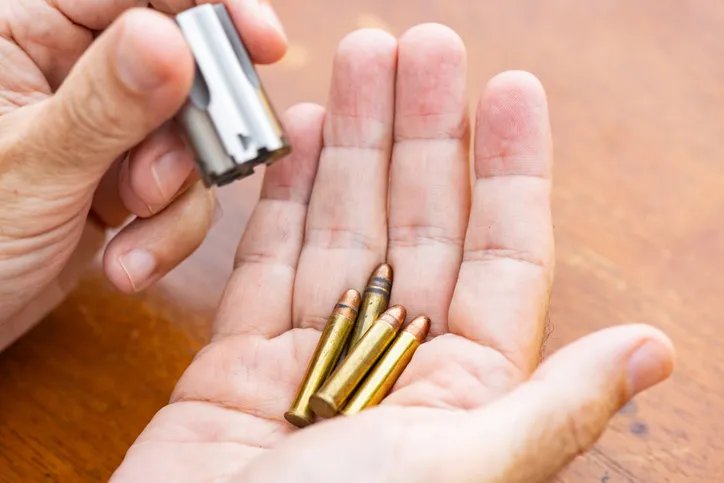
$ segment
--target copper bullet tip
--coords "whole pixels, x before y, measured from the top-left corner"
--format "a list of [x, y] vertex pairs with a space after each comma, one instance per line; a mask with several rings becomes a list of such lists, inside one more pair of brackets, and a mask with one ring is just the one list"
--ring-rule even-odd
[[365, 291], [365, 296], [369, 293], [376, 293], [385, 296], [389, 300], [390, 293], [393, 281], [393, 271], [391, 265], [384, 263], [377, 266], [370, 276]]
[[388, 280], [392, 283], [393, 277], [393, 270], [391, 266], [387, 263], [383, 263], [376, 267], [370, 278], [372, 279], [377, 278]]
[[352, 309], [356, 312], [359, 308], [361, 302], [361, 298], [359, 292], [353, 289], [349, 289], [343, 293], [339, 300], [338, 305], [345, 306]]
[[431, 324], [431, 320], [426, 316], [422, 315], [417, 317], [410, 322], [404, 330], [409, 333], [418, 339], [421, 343], [424, 342], [429, 332]]
[[378, 319], [386, 322], [393, 326], [394, 329], [397, 330], [401, 327], [405, 320], [407, 315], [406, 309], [401, 305], [395, 305], [386, 310]]

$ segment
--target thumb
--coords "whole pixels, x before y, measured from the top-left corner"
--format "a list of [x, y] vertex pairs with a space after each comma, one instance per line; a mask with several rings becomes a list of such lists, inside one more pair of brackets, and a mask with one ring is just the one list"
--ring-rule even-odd
[[172, 20], [149, 9], [135, 9], [127, 12], [99, 37], [78, 62], [57, 93], [36, 109], [33, 122], [29, 123], [25, 158], [37, 172], [52, 173], [54, 181], [60, 175], [97, 181], [116, 158], [140, 142], [150, 133], [174, 115], [186, 99], [193, 79], [194, 65], [190, 51], [181, 33]]
[[[599, 438], [616, 412], [632, 397], [667, 378], [673, 369], [674, 350], [668, 338], [655, 329], [641, 324], [607, 329], [581, 339], [555, 354], [536, 371], [529, 382], [525, 383], [507, 396], [484, 408], [462, 416], [453, 427], [438, 427], [426, 435], [424, 445], [445, 440], [444, 448], [438, 443], [437, 447], [443, 461], [437, 460], [434, 464], [447, 470], [447, 481], [464, 482], [547, 482], [577, 456], [590, 448]], [[423, 478], [417, 481], [430, 481]]]

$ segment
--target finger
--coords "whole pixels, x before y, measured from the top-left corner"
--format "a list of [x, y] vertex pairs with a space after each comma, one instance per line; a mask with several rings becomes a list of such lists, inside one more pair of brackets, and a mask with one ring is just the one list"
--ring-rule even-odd
[[267, 169], [260, 199], [253, 212], [237, 251], [235, 261], [235, 269], [229, 282], [216, 319], [213, 338], [219, 338], [239, 334], [253, 334], [271, 338], [291, 329], [292, 294], [296, 272], [303, 241], [307, 207], [313, 186], [322, 145], [322, 127], [324, 119], [324, 109], [319, 106], [308, 104], [292, 107], [283, 117], [283, 123], [293, 149], [290, 155]]
[[4, 14], [8, 16], [14, 40], [38, 67], [46, 78], [53, 91], [63, 82], [73, 66], [94, 40], [93, 33], [88, 29], [99, 30], [106, 29], [121, 13], [133, 7], [145, 6], [149, 3], [144, 0], [56, 0], [52, 2], [46, 1], [23, 1], [22, 8], [9, 8]]
[[170, 14], [176, 14], [200, 4], [215, 3], [224, 3], [238, 30], [246, 47], [255, 62], [263, 64], [275, 62], [281, 59], [286, 51], [287, 41], [282, 25], [270, 2], [266, 0], [215, 0], [152, 0], [151, 5], [157, 10]]
[[[468, 482], [478, 481], [533, 482], [547, 482], [574, 458], [587, 450], [597, 441], [616, 412], [635, 395], [666, 379], [673, 370], [674, 350], [670, 340], [659, 331], [647, 326], [635, 325], [608, 329], [586, 337], [561, 350], [538, 369], [530, 381], [493, 405], [455, 418], [445, 424], [431, 425], [424, 435], [416, 434], [414, 440], [422, 454], [416, 454], [416, 461], [406, 461], [410, 467], [417, 468], [420, 477], [414, 481], [440, 481], [434, 477], [437, 468], [446, 468], [445, 481]], [[440, 455], [440, 446], [433, 443], [445, 440], [445, 449]], [[430, 452], [438, 451], [434, 458]]]
[[120, 156], [112, 165], [104, 175], [96, 188], [91, 208], [91, 213], [102, 226], [114, 228], [120, 226], [128, 220], [130, 213], [121, 199], [119, 192], [119, 178], [121, 168], [127, 156]]
[[170, 121], [156, 131], [131, 152], [130, 156], [123, 165], [120, 172], [118, 189], [120, 197], [130, 212], [141, 217], [148, 217], [160, 212], [180, 194], [182, 187], [188, 187], [199, 179], [194, 168], [194, 156], [184, 140], [177, 125]]
[[[11, 40], [25, 53], [32, 63], [24, 68], [26, 74], [38, 68], [47, 81], [49, 87], [53, 91], [61, 84], [74, 64], [93, 41], [93, 37], [89, 31], [76, 24], [51, 2], [41, 1], [24, 1], [22, 2], [1, 2], [0, 7], [0, 17], [7, 20], [6, 26]], [[17, 79], [19, 71], [13, 68], [12, 77]], [[25, 82], [33, 76], [23, 75]], [[12, 3], [22, 4], [17, 9]]]
[[[146, 0], [55, 0], [54, 2], [36, 1], [8, 11], [9, 25], [13, 33], [13, 38], [38, 67], [46, 78], [52, 90], [57, 89], [87, 48], [91, 45], [98, 32], [105, 30], [124, 12], [134, 7], [145, 7], [150, 3]], [[229, 10], [253, 59], [259, 63], [269, 63], [277, 61], [284, 55], [287, 45], [285, 34], [278, 17], [270, 4], [256, 0], [226, 0]], [[162, 12], [172, 15], [202, 3], [209, 3], [208, 0], [171, 0], [154, 2]], [[52, 39], [48, 40], [48, 32], [52, 32]]]
[[544, 91], [537, 79], [524, 72], [510, 72], [499, 75], [490, 82], [479, 107], [475, 147], [475, 171], [476, 175], [470, 219], [465, 242], [463, 261], [450, 310], [449, 329], [453, 333], [497, 350], [524, 375], [529, 374], [539, 361], [553, 271], [553, 240], [550, 201], [552, 159], [548, 116]]
[[[303, 241], [305, 220], [322, 144], [323, 108], [312, 105], [298, 105], [286, 112], [281, 119], [292, 144], [292, 153], [267, 169], [260, 199], [250, 219], [236, 253], [236, 265], [221, 301], [213, 329], [213, 342], [202, 351], [180, 380], [171, 398], [172, 403], [187, 401], [216, 401], [247, 416], [246, 428], [252, 421], [263, 421], [262, 426], [273, 427], [275, 433], [280, 429], [277, 423], [286, 424], [283, 417], [301, 377], [318, 335], [312, 332], [291, 333], [292, 298], [296, 268]], [[270, 357], [275, 363], [259, 365], [258, 370], [229, 372], [218, 368], [238, 366], [240, 355], [248, 360]], [[263, 337], [273, 337], [285, 334], [267, 342]], [[278, 357], [281, 352], [294, 357]]]
[[214, 220], [215, 200], [212, 191], [208, 191], [198, 182], [163, 212], [149, 219], [136, 219], [119, 233], [109, 244], [104, 255], [104, 267], [109, 280], [120, 290], [127, 293], [139, 292], [157, 281], [197, 249], [204, 239]]
[[53, 174], [40, 179], [54, 184], [73, 183], [74, 187], [84, 183], [97, 182], [115, 159], [138, 143], [172, 116], [181, 106], [190, 88], [193, 75], [193, 61], [184, 40], [173, 22], [161, 15], [146, 9], [137, 9], [124, 14], [87, 52], [55, 95], [34, 111], [35, 118], [28, 128], [21, 147], [27, 162], [23, 163], [24, 171], [38, 179], [38, 173]]
[[453, 31], [441, 25], [430, 24], [416, 27], [407, 32], [400, 41], [396, 91], [395, 138], [390, 178], [390, 215], [388, 233], [388, 260], [395, 269], [395, 281], [391, 298], [403, 302], [410, 313], [427, 314], [433, 322], [431, 336], [447, 332], [447, 315], [462, 258], [463, 244], [470, 206], [470, 189], [468, 160], [469, 136], [466, 90], [466, 56], [464, 44]]
[[55, 7], [73, 23], [91, 30], [104, 30], [120, 15], [127, 10], [136, 7], [146, 7], [148, 4], [148, 0], [54, 0]]
[[349, 288], [361, 289], [375, 266], [385, 260], [387, 239], [386, 230], [388, 170], [393, 131], [394, 85], [397, 46], [394, 37], [378, 30], [361, 30], [350, 35], [341, 42], [336, 56], [330, 96], [324, 128], [324, 146], [309, 208], [304, 243], [295, 284], [293, 318], [295, 327], [322, 327], [339, 294]]

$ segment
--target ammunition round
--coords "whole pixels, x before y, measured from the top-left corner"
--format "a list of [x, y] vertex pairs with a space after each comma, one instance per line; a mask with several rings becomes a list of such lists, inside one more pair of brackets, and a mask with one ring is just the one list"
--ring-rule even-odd
[[320, 388], [334, 368], [347, 342], [353, 327], [360, 303], [360, 294], [355, 290], [348, 290], [341, 297], [329, 318], [292, 404], [284, 416], [288, 422], [298, 427], [303, 427], [313, 423], [313, 414], [309, 405], [310, 397]]
[[360, 310], [349, 345], [350, 349], [354, 347], [374, 323], [377, 319], [388, 307], [393, 279], [393, 272], [392, 268], [389, 264], [383, 263], [374, 270], [369, 279], [363, 294]]
[[425, 316], [419, 316], [412, 321], [398, 336], [387, 351], [367, 377], [340, 413], [347, 416], [355, 414], [369, 407], [379, 404], [392, 388], [399, 377], [412, 359], [414, 353], [427, 336], [431, 323], [429, 318]]
[[332, 374], [319, 391], [310, 398], [309, 405], [314, 413], [323, 418], [331, 418], [337, 415], [339, 411], [376, 362], [382, 355], [395, 338], [406, 317], [406, 311], [404, 307], [397, 305], [390, 308], [382, 314]]

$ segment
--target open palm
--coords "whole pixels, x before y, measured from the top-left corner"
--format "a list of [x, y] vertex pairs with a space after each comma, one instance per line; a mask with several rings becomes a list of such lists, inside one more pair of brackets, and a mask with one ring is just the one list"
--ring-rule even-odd
[[[211, 343], [198, 355], [177, 386], [170, 405], [160, 411], [129, 452], [113, 481], [250, 481], [269, 482], [412, 481], [419, 482], [544, 481], [597, 439], [615, 410], [634, 394], [665, 378], [671, 370], [672, 349], [664, 336], [644, 325], [609, 329], [566, 348], [538, 369], [553, 272], [553, 240], [549, 198], [551, 186], [551, 148], [545, 96], [537, 80], [529, 74], [513, 72], [500, 75], [489, 83], [478, 110], [474, 155], [475, 178], [471, 203], [465, 50], [455, 33], [436, 24], [412, 28], [399, 42], [383, 32], [368, 30], [349, 35], [339, 47], [327, 111], [313, 105], [296, 106], [284, 116], [295, 154], [267, 170], [263, 193], [237, 252], [236, 266], [219, 310]], [[426, 314], [433, 320], [432, 332], [384, 403], [351, 418], [338, 417], [299, 431], [283, 420], [331, 310], [345, 288], [362, 289], [373, 267], [386, 260], [396, 269], [391, 304], [404, 304], [411, 316]]]

